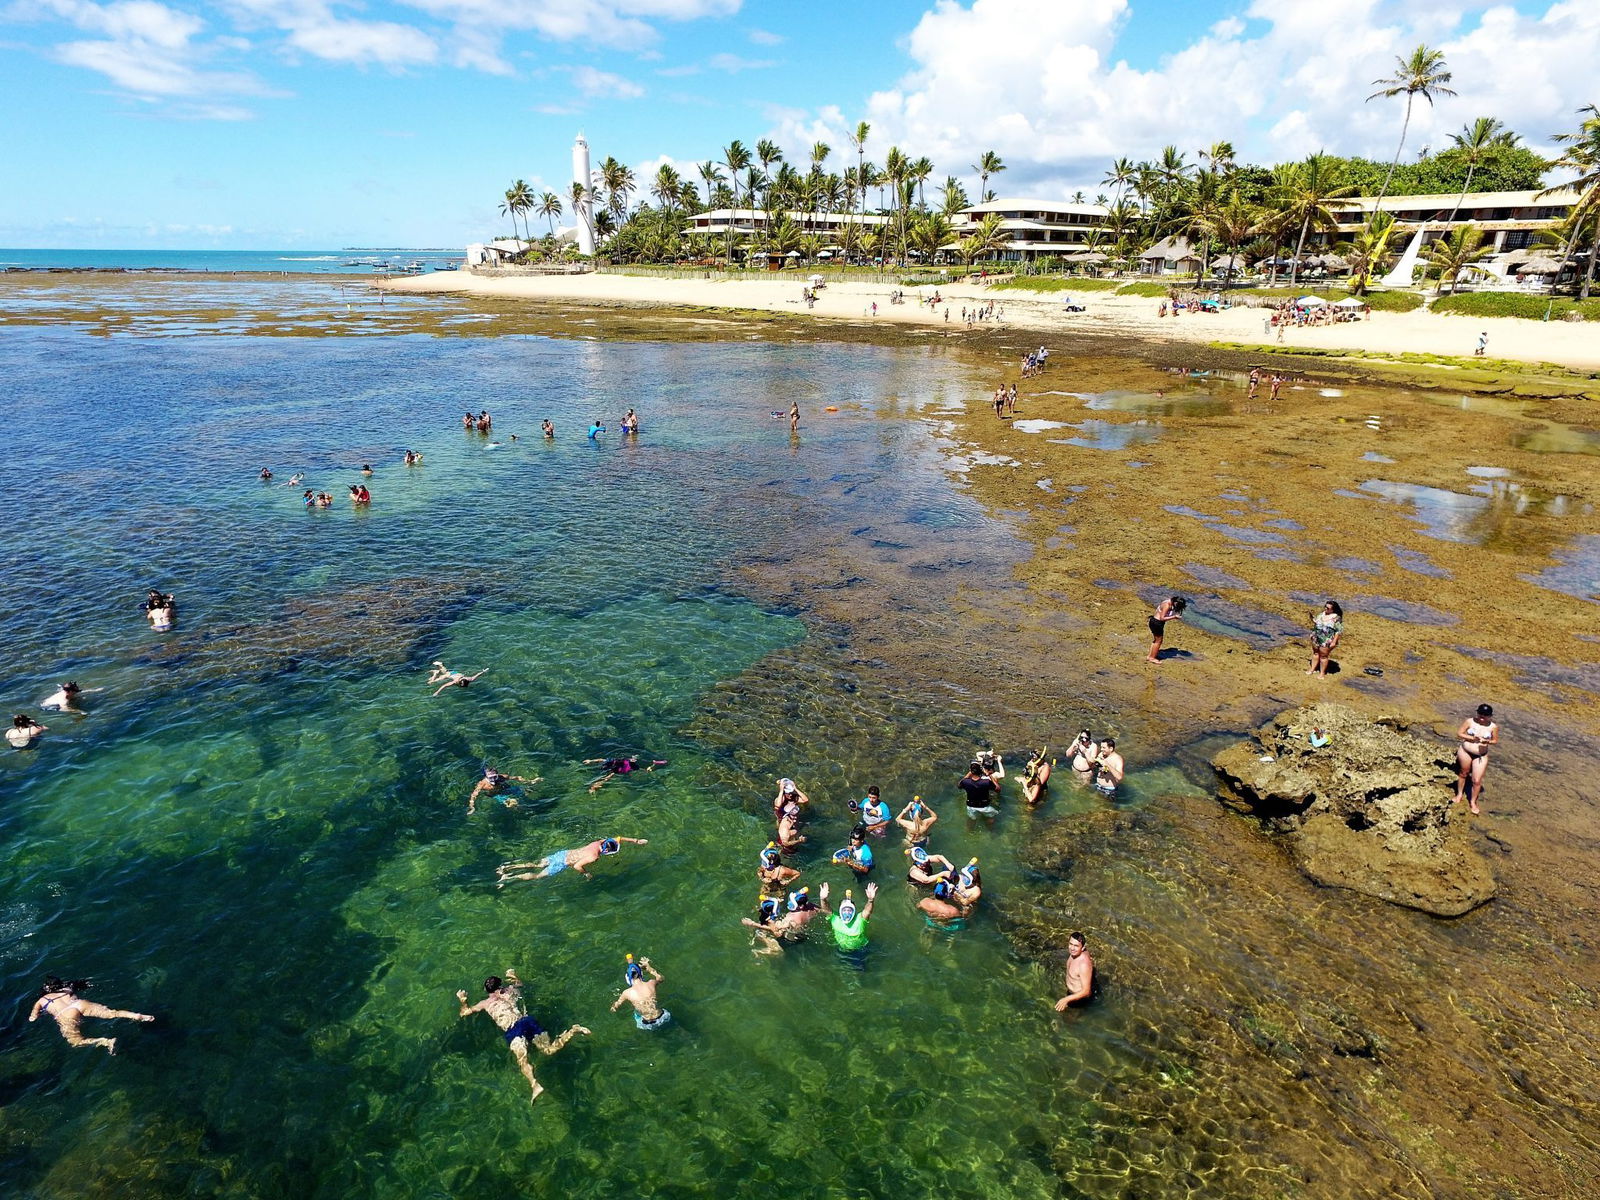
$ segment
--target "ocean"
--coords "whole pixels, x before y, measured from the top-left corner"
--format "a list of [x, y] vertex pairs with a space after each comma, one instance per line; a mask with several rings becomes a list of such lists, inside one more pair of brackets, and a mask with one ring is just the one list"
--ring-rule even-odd
[[462, 250], [388, 248], [376, 249], [261, 251], [62, 249], [0, 249], [0, 270], [47, 270], [176, 271], [211, 273], [325, 274], [370, 274], [387, 268], [398, 271], [416, 262], [426, 271], [459, 266], [464, 256]]

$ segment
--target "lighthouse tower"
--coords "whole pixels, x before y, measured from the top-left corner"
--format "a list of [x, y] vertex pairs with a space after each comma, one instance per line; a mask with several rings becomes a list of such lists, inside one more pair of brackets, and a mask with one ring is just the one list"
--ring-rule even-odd
[[580, 184], [585, 190], [584, 202], [574, 204], [574, 216], [576, 220], [576, 234], [580, 251], [586, 255], [593, 255], [595, 248], [593, 225], [593, 210], [589, 147], [581, 131], [575, 139], [572, 152], [573, 182]]

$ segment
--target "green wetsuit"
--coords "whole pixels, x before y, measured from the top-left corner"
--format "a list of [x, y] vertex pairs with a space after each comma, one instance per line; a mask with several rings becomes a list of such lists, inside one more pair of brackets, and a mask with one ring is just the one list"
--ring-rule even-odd
[[868, 943], [867, 918], [864, 913], [858, 913], [851, 921], [845, 922], [836, 914], [830, 914], [829, 921], [836, 943], [840, 949], [849, 950], [859, 949]]

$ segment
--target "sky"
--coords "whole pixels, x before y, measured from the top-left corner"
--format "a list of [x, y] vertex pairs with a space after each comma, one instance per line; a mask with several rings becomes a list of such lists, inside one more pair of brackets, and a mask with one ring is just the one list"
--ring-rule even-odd
[[803, 163], [817, 139], [833, 146], [832, 170], [855, 161], [846, 132], [868, 120], [867, 158], [880, 164], [889, 145], [934, 160], [936, 182], [956, 173], [976, 195], [975, 161], [992, 148], [1008, 166], [989, 186], [1004, 197], [1094, 196], [1113, 157], [1154, 158], [1170, 142], [1189, 154], [1228, 139], [1243, 162], [1282, 162], [1319, 150], [1389, 159], [1399, 139], [1404, 100], [1365, 100], [1419, 42], [1444, 52], [1458, 96], [1416, 105], [1405, 147], [1409, 159], [1481, 114], [1500, 118], [1536, 150], [1551, 150], [1551, 134], [1577, 128], [1576, 110], [1600, 98], [1600, 0], [907, 0], [843, 3], [838, 0], [222, 0], [0, 0], [0, 86], [8, 180], [0, 192], [0, 247], [48, 248], [332, 249], [359, 246], [457, 247], [510, 232], [497, 207], [513, 180], [566, 194], [574, 134], [585, 132], [595, 161], [612, 154], [647, 178], [665, 160], [687, 173], [738, 137], [748, 146], [768, 136]]

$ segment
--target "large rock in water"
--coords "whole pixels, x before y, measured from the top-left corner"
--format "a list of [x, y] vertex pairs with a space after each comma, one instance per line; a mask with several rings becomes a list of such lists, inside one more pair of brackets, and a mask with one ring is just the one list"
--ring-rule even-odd
[[[1257, 817], [1286, 837], [1297, 867], [1318, 884], [1347, 888], [1396, 904], [1447, 917], [1460, 916], [1494, 897], [1495, 880], [1463, 824], [1451, 825], [1454, 765], [1450, 749], [1410, 734], [1403, 718], [1371, 719], [1337, 704], [1317, 704], [1282, 713], [1249, 740], [1225, 749], [1212, 760], [1226, 804]], [[1321, 729], [1330, 741], [1320, 749], [1309, 745], [1313, 729]]]

